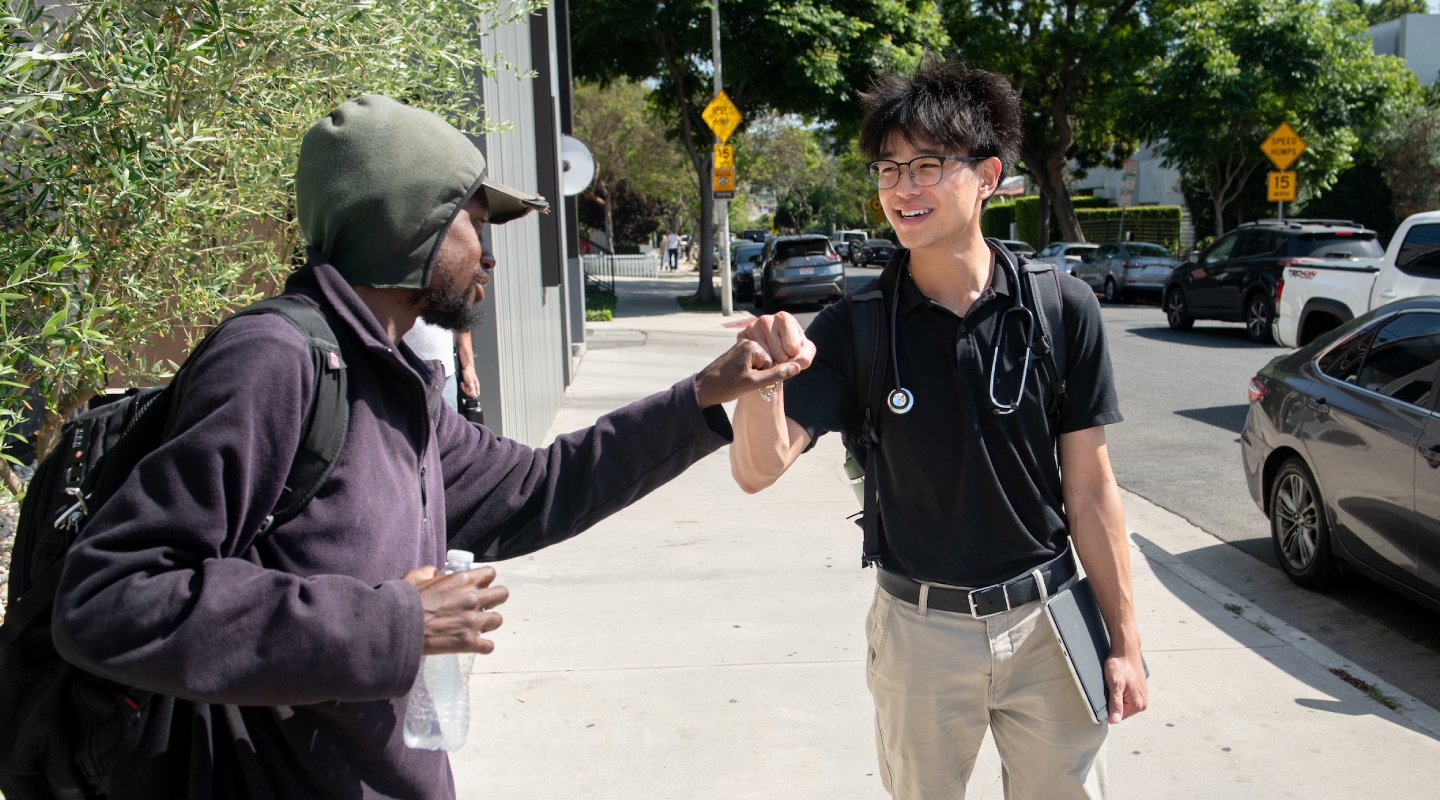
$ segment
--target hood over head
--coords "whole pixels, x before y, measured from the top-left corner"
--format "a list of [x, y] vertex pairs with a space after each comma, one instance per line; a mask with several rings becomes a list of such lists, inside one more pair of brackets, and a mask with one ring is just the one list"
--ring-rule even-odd
[[476, 146], [460, 131], [433, 113], [378, 95], [365, 95], [341, 104], [308, 130], [302, 142], [296, 177], [297, 217], [307, 245], [320, 251], [349, 283], [384, 287], [423, 288], [429, 285], [433, 257], [451, 222], [476, 191], [484, 190], [490, 205], [490, 222], [499, 224], [523, 217], [532, 210], [549, 211], [544, 198], [484, 180], [486, 161]]

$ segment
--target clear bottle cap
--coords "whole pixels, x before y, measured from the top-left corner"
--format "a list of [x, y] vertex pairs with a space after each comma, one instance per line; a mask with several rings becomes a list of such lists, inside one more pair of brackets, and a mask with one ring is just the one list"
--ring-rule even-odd
[[455, 549], [447, 551], [447, 562], [446, 567], [447, 571], [461, 571], [471, 569], [474, 561], [474, 554], [470, 551]]

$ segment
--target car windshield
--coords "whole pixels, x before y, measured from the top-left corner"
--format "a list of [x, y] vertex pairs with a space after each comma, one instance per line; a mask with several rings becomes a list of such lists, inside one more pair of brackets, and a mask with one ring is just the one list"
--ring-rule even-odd
[[1126, 247], [1130, 254], [1135, 257], [1154, 258], [1172, 258], [1172, 254], [1164, 247], [1159, 245], [1144, 243], [1127, 243]]
[[809, 239], [776, 243], [776, 256], [778, 260], [807, 256], [828, 255], [830, 251], [829, 241], [825, 239]]
[[1069, 247], [1065, 250], [1067, 255], [1084, 255], [1098, 249], [1098, 245], [1082, 245]]
[[737, 249], [735, 257], [735, 263], [737, 267], [742, 267], [752, 263], [751, 259], [758, 256], [763, 249], [763, 245], [752, 245], [743, 247]]
[[1383, 249], [1375, 238], [1375, 234], [1370, 232], [1362, 233], [1320, 233], [1301, 236], [1297, 244], [1296, 255], [1317, 258], [1349, 259], [1354, 258], [1378, 258], [1384, 255]]

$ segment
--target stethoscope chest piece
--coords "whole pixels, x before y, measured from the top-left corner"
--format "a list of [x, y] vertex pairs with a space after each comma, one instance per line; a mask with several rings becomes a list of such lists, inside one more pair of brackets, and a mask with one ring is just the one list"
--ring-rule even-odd
[[902, 415], [908, 413], [913, 407], [914, 400], [913, 395], [908, 389], [898, 388], [889, 394], [887, 401], [888, 408], [893, 414]]

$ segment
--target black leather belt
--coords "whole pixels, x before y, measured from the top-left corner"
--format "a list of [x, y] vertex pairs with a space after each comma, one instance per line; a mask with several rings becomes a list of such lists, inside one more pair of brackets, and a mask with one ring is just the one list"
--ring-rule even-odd
[[[977, 619], [984, 619], [1041, 599], [1041, 594], [1032, 571], [1005, 582], [977, 589], [947, 588], [933, 584], [929, 585], [925, 605], [929, 608], [950, 612], [967, 614]], [[1047, 595], [1053, 595], [1065, 589], [1076, 579], [1077, 569], [1068, 547], [1061, 555], [1038, 568], [1044, 581]], [[917, 606], [921, 604], [922, 583], [880, 568], [877, 575], [878, 585], [895, 597]]]

